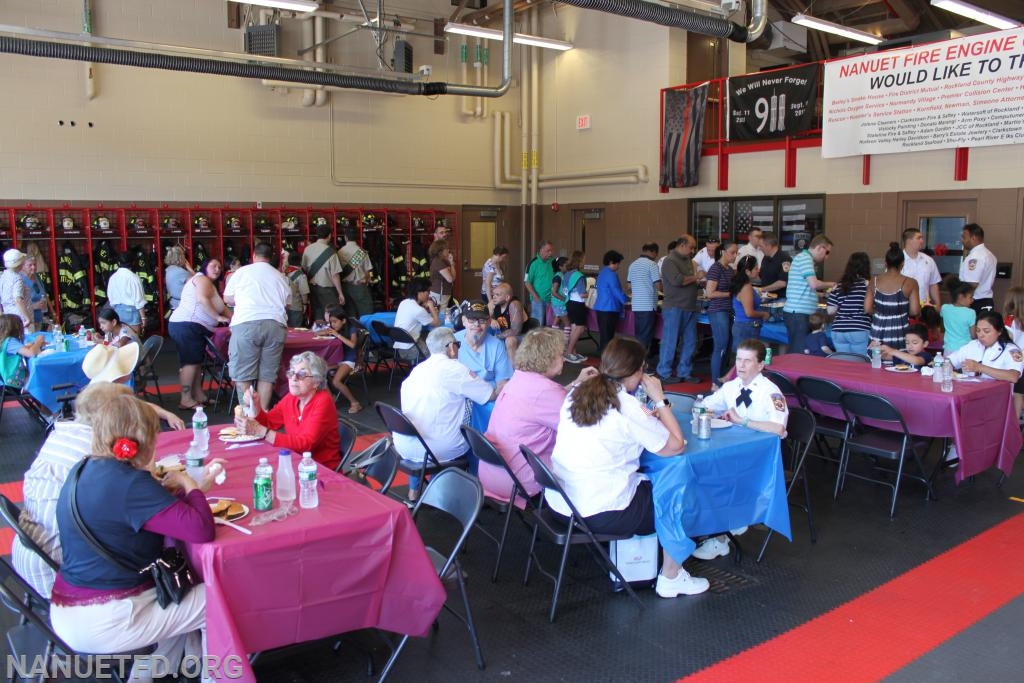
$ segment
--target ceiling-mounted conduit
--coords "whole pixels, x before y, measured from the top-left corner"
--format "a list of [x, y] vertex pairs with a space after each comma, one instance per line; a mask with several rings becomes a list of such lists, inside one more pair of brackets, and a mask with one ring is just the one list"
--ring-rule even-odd
[[745, 27], [721, 18], [709, 16], [686, 10], [668, 7], [643, 0], [559, 0], [563, 3], [586, 9], [596, 10], [694, 32], [728, 39], [735, 42], [748, 43], [758, 38], [767, 26], [766, 0], [753, 0], [751, 22]]
[[[291, 60], [266, 59], [259, 56], [203, 50], [204, 56], [168, 54], [171, 50], [181, 52], [201, 52], [194, 49], [55, 32], [35, 30], [11, 26], [1, 26], [0, 53], [197, 73], [383, 92], [429, 96], [450, 94], [480, 97], [500, 97], [508, 91], [512, 80], [511, 70], [513, 22], [512, 0], [505, 0], [503, 17], [502, 82], [496, 87], [440, 82], [422, 82], [347, 74], [330, 71], [253, 63], [259, 61], [287, 62]], [[29, 34], [31, 38], [15, 37]]]

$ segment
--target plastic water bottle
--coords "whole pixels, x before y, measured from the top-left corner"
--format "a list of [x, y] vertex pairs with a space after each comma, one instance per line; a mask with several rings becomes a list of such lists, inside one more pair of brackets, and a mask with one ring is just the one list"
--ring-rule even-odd
[[944, 392], [949, 393], [953, 391], [953, 367], [950, 360], [946, 359], [942, 367], [942, 372], [941, 391]]
[[648, 403], [648, 396], [646, 391], [642, 383], [638, 385], [638, 386], [634, 394], [635, 398], [640, 402], [642, 406], [646, 406]]
[[277, 497], [282, 506], [292, 503], [296, 497], [296, 490], [295, 473], [293, 469], [291, 452], [286, 449], [279, 450], [279, 460], [276, 475], [276, 491]]
[[64, 344], [64, 335], [62, 329], [59, 327], [57, 327], [54, 332], [52, 336], [53, 344], [55, 350], [59, 352], [66, 350]]
[[193, 440], [190, 445], [185, 455], [186, 467], [186, 472], [190, 478], [197, 482], [201, 480], [205, 463], [205, 454], [196, 440]]
[[298, 466], [299, 484], [299, 507], [305, 509], [310, 509], [318, 507], [319, 502], [318, 497], [317, 464], [313, 460], [310, 452], [304, 452], [301, 460]]
[[881, 348], [876, 346], [871, 349], [871, 367], [874, 369], [879, 369], [882, 367], [881, 352]]
[[692, 416], [691, 427], [694, 434], [696, 434], [699, 428], [699, 422], [700, 416], [705, 413], [704, 394], [699, 394], [692, 408]]
[[192, 426], [193, 426], [194, 441], [197, 445], [204, 458], [209, 452], [209, 440], [208, 419], [202, 406], [200, 405], [195, 408]]
[[765, 366], [770, 366], [772, 361], [773, 352], [771, 347], [767, 347], [766, 350]]
[[935, 356], [933, 360], [933, 374], [932, 379], [933, 383], [943, 383], [944, 365], [944, 359], [940, 350]]
[[273, 468], [269, 463], [267, 458], [264, 457], [259, 459], [259, 463], [256, 469], [255, 474], [253, 487], [254, 493], [253, 506], [255, 510], [260, 511], [270, 510], [273, 505], [274, 492], [273, 485]]

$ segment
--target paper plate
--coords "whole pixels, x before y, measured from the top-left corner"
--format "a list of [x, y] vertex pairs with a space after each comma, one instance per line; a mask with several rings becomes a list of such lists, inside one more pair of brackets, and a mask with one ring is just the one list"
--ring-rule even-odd
[[[220, 519], [233, 522], [247, 517], [251, 513], [250, 507], [242, 503], [236, 503], [239, 505], [244, 509], [241, 513], [237, 513], [231, 516], [214, 516]], [[208, 499], [208, 501], [217, 501], [222, 499], [215, 498]], [[237, 501], [228, 501], [235, 504]]]
[[731, 427], [732, 423], [727, 420], [723, 419], [715, 418], [710, 419], [710, 427], [713, 429], [721, 429]]
[[918, 368], [911, 366], [902, 367], [892, 366], [888, 366], [884, 369], [890, 372], [906, 374], [917, 372]]

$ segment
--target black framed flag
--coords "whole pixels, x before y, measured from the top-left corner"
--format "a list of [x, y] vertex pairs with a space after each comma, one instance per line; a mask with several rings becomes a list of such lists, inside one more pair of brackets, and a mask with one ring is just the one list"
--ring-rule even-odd
[[728, 96], [727, 139], [732, 140], [758, 140], [785, 137], [816, 128], [816, 103], [820, 73], [819, 65], [811, 64], [792, 68], [728, 78]]
[[664, 102], [664, 111], [662, 152], [659, 183], [660, 187], [687, 187], [696, 186], [699, 182], [699, 166], [702, 154], [704, 122], [710, 84], [706, 83], [686, 90], [663, 90]]

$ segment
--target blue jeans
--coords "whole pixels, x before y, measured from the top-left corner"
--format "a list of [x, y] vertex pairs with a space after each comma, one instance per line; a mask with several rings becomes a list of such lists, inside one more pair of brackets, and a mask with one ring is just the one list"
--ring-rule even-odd
[[122, 323], [129, 325], [139, 325], [141, 322], [140, 310], [133, 306], [124, 304], [116, 304], [113, 307]]
[[760, 339], [761, 323], [757, 322], [743, 321], [734, 321], [732, 327], [732, 349], [734, 353], [737, 351], [739, 344], [748, 339]]
[[531, 298], [530, 307], [530, 317], [535, 319], [539, 322], [541, 326], [545, 326], [545, 319], [548, 306], [548, 302], [537, 300]]
[[637, 339], [649, 352], [652, 339], [653, 339], [656, 322], [656, 313], [653, 311], [634, 311], [635, 327], [635, 335]]
[[711, 311], [708, 316], [713, 337], [713, 349], [711, 357], [711, 380], [713, 384], [719, 384], [722, 371], [723, 362], [730, 347], [729, 342], [732, 323], [732, 313], [728, 311]]
[[684, 378], [690, 376], [692, 372], [692, 358], [696, 347], [697, 335], [697, 312], [675, 308], [662, 308], [663, 327], [657, 371], [660, 376], [665, 377], [672, 375], [672, 367], [677, 347], [682, 337], [682, 345], [675, 375]]
[[786, 327], [788, 340], [787, 349], [787, 353], [803, 354], [805, 346], [806, 337], [809, 331], [809, 314], [785, 312], [783, 314], [784, 323]]
[[833, 332], [832, 337], [836, 352], [846, 352], [867, 355], [867, 347], [870, 342], [870, 330], [860, 330], [856, 331], [847, 331]]

